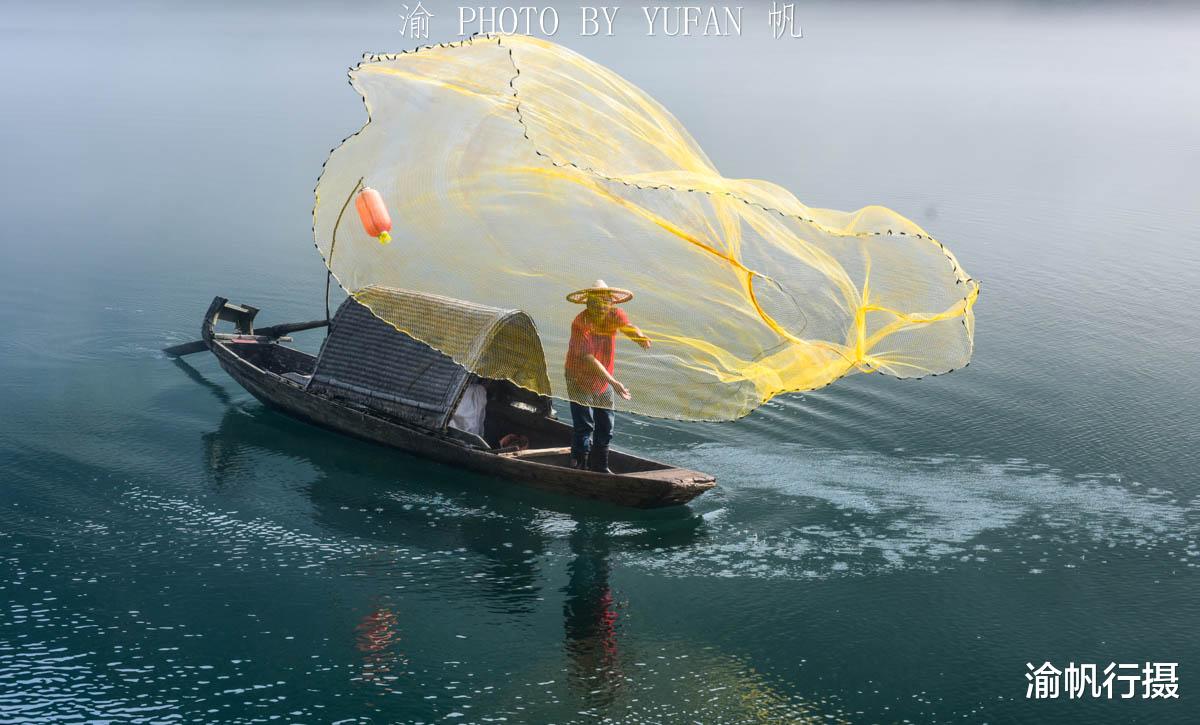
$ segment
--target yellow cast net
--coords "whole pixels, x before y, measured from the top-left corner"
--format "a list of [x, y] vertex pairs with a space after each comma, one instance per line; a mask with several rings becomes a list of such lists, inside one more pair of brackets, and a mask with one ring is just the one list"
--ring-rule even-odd
[[[910, 220], [876, 205], [849, 212], [808, 208], [782, 187], [760, 180], [723, 178], [684, 127], [659, 103], [615, 73], [557, 44], [528, 36], [484, 36], [396, 55], [368, 56], [349, 75], [368, 108], [369, 122], [332, 152], [317, 186], [314, 225], [316, 244], [339, 283], [380, 317], [487, 377], [504, 377], [503, 370], [528, 369], [528, 361], [481, 361], [453, 326], [433, 325], [372, 301], [371, 285], [406, 288], [529, 313], [541, 335], [551, 390], [537, 391], [568, 398], [564, 369], [572, 321], [584, 308], [564, 298], [599, 278], [636, 296], [622, 308], [653, 344], [646, 350], [617, 334], [615, 374], [633, 396], [615, 407], [651, 416], [701, 420], [737, 419], [778, 394], [819, 388], [852, 372], [873, 372], [908, 378], [949, 371], [968, 363], [973, 345], [973, 306], [980, 288], [949, 251]], [[363, 185], [380, 191], [394, 224], [388, 246], [367, 235], [350, 201]], [[511, 355], [538, 354], [535, 348], [510, 350]]]

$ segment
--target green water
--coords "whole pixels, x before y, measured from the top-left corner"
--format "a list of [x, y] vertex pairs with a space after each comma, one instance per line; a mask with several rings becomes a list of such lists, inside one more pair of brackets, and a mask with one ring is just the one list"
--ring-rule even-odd
[[[555, 498], [335, 436], [268, 412], [202, 355], [177, 364], [157, 351], [193, 337], [214, 293], [261, 307], [263, 323], [320, 317], [323, 269], [310, 241], [311, 189], [329, 148], [366, 118], [343, 73], [363, 51], [401, 50], [397, 5], [110, 5], [8, 5], [0, 16], [0, 137], [6, 142], [0, 190], [4, 284], [0, 286], [0, 721], [379, 722], [1193, 722], [1200, 658], [1199, 356], [1200, 102], [1199, 15], [1183, 7], [869, 5], [801, 6], [806, 38], [787, 44], [749, 26], [743, 38], [578, 37], [566, 25], [559, 38], [646, 88], [678, 114], [726, 175], [773, 179], [813, 206], [891, 205], [931, 230], [982, 283], [975, 362], [953, 375], [913, 383], [859, 376], [813, 394], [782, 397], [737, 424], [703, 425], [620, 418], [616, 445], [717, 474], [721, 486], [683, 509], [638, 514]], [[1179, 661], [1180, 700], [1026, 700], [1026, 663]], [[456, 6], [428, 3], [449, 40]], [[320, 332], [296, 340], [314, 350]]]

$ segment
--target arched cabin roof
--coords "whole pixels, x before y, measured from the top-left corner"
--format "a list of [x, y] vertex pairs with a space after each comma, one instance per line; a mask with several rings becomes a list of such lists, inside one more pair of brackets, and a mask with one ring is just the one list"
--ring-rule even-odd
[[[485, 369], [543, 397], [551, 394], [544, 354], [533, 320], [523, 311], [502, 309], [437, 295], [372, 285], [344, 301], [331, 321], [330, 332], [321, 349], [308, 390], [352, 402], [427, 428], [443, 431], [472, 376], [471, 371]], [[422, 330], [436, 330], [455, 358], [418, 340]], [[549, 411], [548, 399], [542, 407]]]

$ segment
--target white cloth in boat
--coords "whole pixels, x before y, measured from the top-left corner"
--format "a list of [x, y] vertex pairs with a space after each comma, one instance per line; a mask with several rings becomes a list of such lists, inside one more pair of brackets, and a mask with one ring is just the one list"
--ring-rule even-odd
[[487, 394], [486, 388], [478, 383], [473, 383], [466, 388], [459, 404], [452, 415], [449, 425], [459, 430], [484, 437], [484, 425], [486, 416]]

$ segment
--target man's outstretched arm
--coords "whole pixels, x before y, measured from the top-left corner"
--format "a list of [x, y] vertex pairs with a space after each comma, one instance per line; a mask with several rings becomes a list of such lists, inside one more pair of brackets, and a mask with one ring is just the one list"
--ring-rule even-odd
[[627, 388], [611, 374], [603, 364], [592, 354], [588, 354], [586, 358], [603, 378], [608, 381], [622, 398], [628, 400], [631, 396]]
[[621, 332], [635, 342], [644, 349], [649, 349], [651, 345], [650, 341], [637, 326], [631, 323], [621, 327]]

